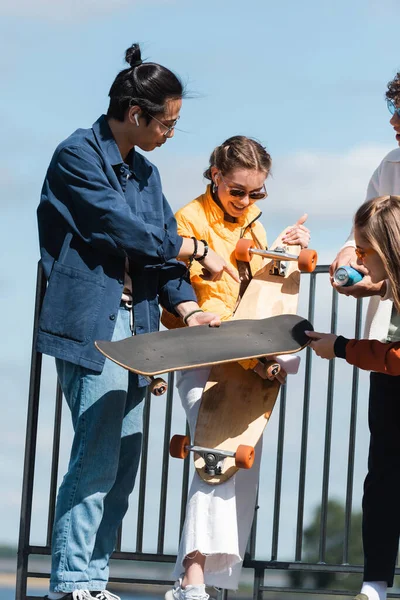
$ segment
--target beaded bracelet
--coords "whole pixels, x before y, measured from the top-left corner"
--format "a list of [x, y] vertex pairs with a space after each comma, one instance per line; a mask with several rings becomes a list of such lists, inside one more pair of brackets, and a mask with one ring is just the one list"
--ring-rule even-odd
[[184, 324], [187, 325], [187, 320], [194, 314], [200, 312], [204, 312], [203, 310], [199, 308], [200, 309], [195, 309], [184, 316], [183, 319], [182, 318]]
[[202, 256], [197, 258], [195, 256], [195, 260], [198, 261], [203, 261], [206, 257], [208, 253], [209, 249], [208, 243], [203, 239], [199, 240], [204, 244], [204, 251]]
[[191, 239], [193, 240], [194, 244], [194, 249], [193, 254], [189, 257], [188, 268], [188, 272], [190, 269], [192, 264], [194, 259], [195, 259], [198, 249], [198, 240], [194, 237], [192, 235]]

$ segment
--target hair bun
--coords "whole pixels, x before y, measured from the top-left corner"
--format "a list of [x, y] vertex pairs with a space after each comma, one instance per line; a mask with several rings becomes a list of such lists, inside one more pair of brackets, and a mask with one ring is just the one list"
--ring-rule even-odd
[[134, 68], [142, 64], [141, 53], [139, 44], [135, 43], [133, 45], [126, 50], [125, 57], [126, 62], [132, 67], [130, 68]]

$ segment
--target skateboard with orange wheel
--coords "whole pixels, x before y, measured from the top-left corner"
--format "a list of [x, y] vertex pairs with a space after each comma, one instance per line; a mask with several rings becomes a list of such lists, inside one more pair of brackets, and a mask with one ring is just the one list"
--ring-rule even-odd
[[[279, 393], [280, 383], [276, 380], [263, 379], [251, 369], [245, 369], [237, 363], [213, 365], [203, 393], [197, 421], [193, 445], [182, 435], [171, 440], [171, 454], [178, 457], [192, 450], [194, 454], [195, 467], [200, 477], [206, 482], [214, 485], [222, 483], [235, 474], [239, 468], [250, 468], [254, 460], [254, 448], [263, 433], [270, 417]], [[299, 246], [286, 246], [282, 240], [286, 230], [281, 233], [268, 250], [257, 248], [254, 240], [242, 239], [238, 242], [235, 253], [236, 260], [251, 263], [252, 256], [256, 253], [264, 257], [262, 267], [253, 276], [231, 320], [275, 318], [283, 314], [295, 315], [297, 311], [301, 272], [311, 273], [317, 265], [317, 253], [313, 250], [303, 249]], [[277, 370], [275, 361], [265, 361], [266, 374], [270, 375]], [[201, 454], [196, 448], [202, 448]]]
[[[280, 385], [276, 379], [272, 381], [262, 379], [251, 370], [245, 370], [234, 361], [260, 357], [269, 376], [275, 375], [279, 367], [274, 360], [269, 360], [277, 354], [288, 354], [300, 351], [310, 340], [303, 331], [313, 328], [309, 322], [296, 315], [300, 280], [299, 257], [301, 250], [299, 246], [284, 247], [280, 236], [270, 250], [261, 250], [248, 243], [244, 256], [242, 243], [237, 247], [238, 260], [251, 259], [253, 253], [264, 253], [263, 267], [254, 275], [231, 321], [225, 322], [217, 329], [204, 326], [176, 329], [135, 336], [116, 342], [98, 341], [94, 344], [104, 355], [130, 371], [146, 376], [151, 382], [156, 375], [172, 371], [212, 366], [208, 382], [203, 394], [193, 446], [185, 436], [172, 439], [171, 454], [180, 459], [192, 450], [195, 456], [195, 467], [201, 477], [209, 483], [218, 484], [229, 478], [240, 468], [250, 468], [254, 459], [254, 447], [261, 436], [270, 416], [278, 394]], [[303, 269], [311, 272], [316, 266], [316, 252], [306, 251]]]
[[96, 348], [109, 359], [126, 369], [156, 382], [155, 376], [164, 373], [233, 362], [256, 357], [262, 359], [270, 355], [299, 352], [310, 341], [305, 331], [312, 328], [311, 323], [298, 315], [280, 315], [275, 318], [255, 320], [250, 319], [224, 322], [218, 327], [211, 327], [204, 325], [191, 328], [183, 328], [156, 332], [133, 336], [119, 341], [95, 341]]

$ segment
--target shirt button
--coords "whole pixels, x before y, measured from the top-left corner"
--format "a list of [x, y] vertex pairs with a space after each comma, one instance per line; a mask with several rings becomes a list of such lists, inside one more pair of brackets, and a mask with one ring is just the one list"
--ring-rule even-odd
[[115, 320], [115, 314], [111, 314], [110, 316], [109, 314], [109, 319], [113, 321]]

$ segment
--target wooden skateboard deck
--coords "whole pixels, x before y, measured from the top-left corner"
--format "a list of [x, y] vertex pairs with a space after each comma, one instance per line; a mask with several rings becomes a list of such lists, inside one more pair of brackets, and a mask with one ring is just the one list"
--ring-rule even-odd
[[312, 329], [312, 325], [305, 319], [296, 315], [280, 315], [274, 318], [255, 320], [249, 319], [223, 322], [220, 327], [199, 326], [192, 328], [183, 328], [140, 335], [117, 341], [96, 341], [95, 345], [101, 353], [121, 366], [135, 373], [147, 376], [152, 376], [172, 371], [190, 369], [274, 354], [281, 354], [297, 352], [310, 342], [304, 331]]
[[[230, 450], [234, 452], [240, 444], [254, 447], [261, 436], [274, 406], [280, 387], [278, 380], [269, 381], [263, 379], [251, 370], [246, 370], [236, 363], [231, 363], [224, 365], [213, 366], [201, 402], [195, 433], [194, 445], [221, 450]], [[206, 472], [204, 459], [200, 454], [194, 453], [195, 467], [202, 479], [211, 484], [221, 484], [237, 472], [238, 468], [233, 457], [225, 457], [223, 463], [220, 475], [211, 475]]]
[[[203, 394], [195, 431], [194, 446], [235, 452], [239, 445], [254, 447], [260, 438], [268, 422], [278, 396], [280, 385], [277, 380], [265, 380], [251, 370], [246, 370], [237, 363], [217, 365], [212, 368]], [[294, 260], [287, 262], [284, 276], [272, 272], [275, 263], [273, 259], [265, 258], [261, 269], [252, 278], [230, 322], [234, 322], [240, 319], [257, 319], [273, 318], [286, 313], [294, 315], [297, 311], [300, 280], [300, 272], [298, 262]], [[194, 457], [196, 470], [201, 478], [209, 484], [218, 484], [224, 482], [237, 472], [238, 468], [235, 463], [235, 457], [225, 457], [220, 464], [220, 473], [216, 474], [207, 469], [203, 457], [195, 452]], [[272, 250], [281, 247], [293, 255], [300, 256], [301, 246], [286, 246], [281, 242], [286, 228], [271, 246]]]

